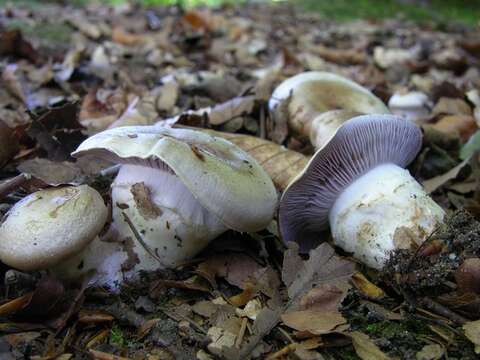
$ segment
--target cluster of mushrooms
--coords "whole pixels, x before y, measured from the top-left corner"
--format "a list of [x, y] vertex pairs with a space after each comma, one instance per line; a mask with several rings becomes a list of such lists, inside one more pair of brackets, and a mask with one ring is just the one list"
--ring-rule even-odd
[[258, 158], [219, 136], [200, 130], [159, 126], [128, 126], [105, 130], [85, 140], [72, 155], [101, 158], [122, 166], [111, 186], [111, 210], [96, 190], [86, 185], [52, 188], [32, 193], [12, 207], [0, 228], [0, 261], [23, 271], [48, 270], [66, 279], [76, 279], [88, 275], [92, 283], [115, 289], [126, 279], [138, 277], [141, 272], [173, 267], [196, 255], [214, 239], [229, 229], [241, 232], [255, 232], [267, 227], [278, 211], [278, 225], [282, 240], [298, 242], [302, 251], [307, 251], [319, 243], [322, 231], [330, 227], [334, 243], [368, 266], [381, 270], [394, 249], [408, 248], [425, 240], [443, 218], [444, 212], [426, 193], [405, 168], [417, 156], [422, 144], [422, 132], [414, 123], [390, 114], [383, 102], [365, 88], [338, 75], [319, 72], [306, 72], [286, 80], [273, 92], [269, 105], [273, 119], [282, 111], [288, 111], [290, 129], [298, 136], [310, 140], [316, 151], [303, 170], [293, 179], [280, 197], [269, 175], [259, 164]]

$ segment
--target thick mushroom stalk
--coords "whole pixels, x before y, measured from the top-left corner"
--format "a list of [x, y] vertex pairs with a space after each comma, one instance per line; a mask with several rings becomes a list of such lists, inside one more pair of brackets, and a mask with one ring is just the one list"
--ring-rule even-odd
[[289, 126], [296, 134], [309, 139], [316, 149], [321, 148], [345, 121], [360, 114], [388, 114], [389, 110], [382, 101], [365, 88], [346, 78], [332, 73], [311, 71], [302, 73], [287, 79], [275, 89], [269, 101], [269, 108], [274, 119], [281, 118], [281, 112], [287, 111]]
[[113, 227], [120, 235], [122, 252], [127, 256], [119, 266], [126, 274], [134, 276], [141, 270], [152, 270], [173, 266], [197, 254], [213, 239], [228, 229], [244, 232], [258, 231], [267, 226], [273, 217], [277, 201], [276, 191], [269, 177], [253, 158], [228, 141], [194, 130], [143, 126], [111, 129], [95, 135], [82, 143], [74, 155], [93, 155], [123, 164], [112, 186]]
[[345, 250], [352, 253], [355, 258], [374, 268], [381, 269], [394, 250], [414, 247], [423, 242], [443, 218], [444, 212], [426, 193], [419, 183], [404, 169], [415, 157], [421, 148], [422, 138], [421, 130], [411, 122], [389, 115], [367, 115], [354, 118], [346, 122], [325, 147], [316, 153], [302, 174], [287, 188], [280, 202], [279, 217], [280, 232], [285, 241], [297, 241], [301, 244], [309, 242], [318, 235], [320, 231], [330, 226], [334, 243]]

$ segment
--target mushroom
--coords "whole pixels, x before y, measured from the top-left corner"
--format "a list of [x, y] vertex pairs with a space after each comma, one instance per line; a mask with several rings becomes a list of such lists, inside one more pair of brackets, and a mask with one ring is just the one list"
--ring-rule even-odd
[[127, 276], [134, 276], [141, 270], [151, 270], [175, 266], [184, 260], [193, 257], [217, 236], [229, 229], [244, 232], [252, 232], [260, 230], [267, 226], [273, 217], [277, 202], [276, 191], [269, 177], [253, 158], [228, 141], [196, 130], [146, 126], [109, 129], [85, 140], [73, 155], [78, 156], [91, 155], [122, 164], [119, 172], [112, 185], [113, 228], [118, 232], [122, 240], [122, 250], [127, 256], [121, 265]]
[[365, 88], [346, 78], [332, 73], [314, 72], [305, 72], [289, 78], [280, 84], [274, 91], [269, 101], [269, 108], [274, 119], [281, 117], [281, 112], [287, 110], [288, 116], [288, 122], [292, 130], [299, 135], [310, 139], [316, 150], [325, 144], [343, 122], [357, 115], [375, 113], [390, 113], [382, 101]]
[[77, 186], [70, 186], [41, 190], [27, 196], [13, 206], [9, 211], [6, 219], [0, 227], [0, 260], [10, 266], [25, 271], [47, 269], [62, 264], [81, 251], [91, 242], [95, 239], [104, 226], [108, 213], [107, 209], [100, 194], [92, 188], [86, 185]]
[[431, 105], [427, 95], [425, 93], [417, 91], [412, 92], [404, 93], [396, 93], [392, 95], [388, 102], [388, 105], [392, 113], [392, 114], [400, 116], [410, 121], [417, 122], [427, 117], [430, 112]]
[[302, 173], [290, 185], [281, 198], [279, 210], [279, 228], [284, 241], [297, 241], [305, 251], [305, 246], [329, 225], [334, 243], [367, 265], [378, 269], [382, 268], [393, 250], [401, 248], [408, 248], [415, 243], [421, 243], [435, 228], [443, 218], [445, 212], [427, 194], [419, 183], [404, 169], [416, 156], [422, 146], [422, 134], [420, 129], [413, 123], [392, 115], [365, 115], [351, 119], [345, 123], [322, 149], [318, 150]]

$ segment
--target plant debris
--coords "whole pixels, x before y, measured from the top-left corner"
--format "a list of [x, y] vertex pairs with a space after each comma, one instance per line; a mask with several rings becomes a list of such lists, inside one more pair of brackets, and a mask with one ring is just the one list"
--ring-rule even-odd
[[[90, 271], [77, 281], [60, 281], [48, 271], [21, 272], [0, 262], [0, 350], [0, 359], [151, 359], [419, 359], [477, 359], [480, 352], [480, 95], [480, 55], [477, 28], [453, 24], [417, 24], [405, 19], [336, 22], [303, 12], [289, 4], [252, 3], [211, 8], [184, 9], [180, 6], [151, 6], [127, 3], [115, 7], [95, 2], [79, 8], [62, 2], [49, 2], [33, 9], [13, 3], [0, 9], [0, 212], [3, 222], [12, 207], [27, 196], [44, 188], [89, 185], [98, 191], [109, 209], [117, 207], [125, 214], [127, 203], [112, 204], [110, 187], [119, 167], [112, 162], [91, 157], [75, 159], [70, 155], [86, 138], [102, 131], [128, 125], [197, 129], [226, 139], [242, 148], [264, 168], [281, 194], [306, 165], [314, 152], [311, 142], [288, 127], [288, 101], [284, 101], [272, 117], [267, 104], [276, 86], [287, 78], [305, 71], [322, 71], [344, 76], [371, 91], [395, 114], [421, 125], [424, 134], [422, 150], [409, 169], [447, 214], [440, 225], [424, 243], [412, 249], [394, 251], [383, 271], [367, 268], [340, 249], [331, 246], [329, 230], [321, 234], [309, 254], [299, 254], [298, 244], [283, 244], [275, 220], [266, 229], [253, 234], [225, 231], [198, 255], [171, 268], [140, 272], [138, 279], [124, 279], [115, 290], [92, 283]], [[141, 181], [131, 187], [132, 202], [147, 219], [158, 219], [163, 213], [152, 200], [155, 194]], [[104, 248], [119, 246], [132, 250], [136, 240], [143, 240], [145, 230], [131, 227], [132, 235], [122, 240], [110, 225], [111, 217], [99, 235]], [[190, 148], [197, 161], [206, 162], [214, 150], [191, 144]], [[213, 154], [228, 163], [230, 154]], [[87, 265], [80, 260], [77, 271]]]

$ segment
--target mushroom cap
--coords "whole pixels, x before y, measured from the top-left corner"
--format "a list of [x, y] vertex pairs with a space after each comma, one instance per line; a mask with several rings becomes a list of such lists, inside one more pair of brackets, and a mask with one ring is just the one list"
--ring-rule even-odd
[[190, 129], [177, 129], [149, 126], [112, 128], [86, 139], [73, 154], [74, 156], [93, 155], [123, 164], [135, 164], [173, 171], [202, 206], [219, 218], [227, 227], [239, 231], [257, 231], [265, 227], [273, 217], [277, 202], [277, 195], [272, 181], [260, 165], [249, 155], [235, 145], [224, 139]]
[[108, 212], [101, 196], [97, 191], [86, 185], [76, 187], [70, 186], [43, 190], [30, 194], [13, 206], [4, 222], [0, 227], [0, 258], [4, 263], [24, 271], [44, 269], [57, 264], [81, 251], [102, 229], [106, 221]]
[[292, 125], [295, 131], [300, 131], [306, 121], [315, 113], [338, 109], [350, 110], [365, 114], [376, 113], [390, 113], [389, 109], [383, 102], [367, 89], [352, 81], [344, 77], [332, 73], [312, 71], [302, 73], [287, 79], [278, 86], [274, 91], [269, 101], [269, 108], [275, 115], [275, 111], [279, 104], [291, 96], [288, 108], [291, 117], [299, 118]]
[[279, 209], [279, 224], [281, 235], [285, 242], [294, 241], [306, 243], [311, 242], [312, 236], [328, 227], [329, 213], [337, 198], [347, 186], [371, 169], [381, 164], [392, 163], [401, 167], [407, 166], [416, 156], [422, 146], [422, 134], [420, 128], [411, 122], [392, 115], [363, 115], [351, 119], [344, 123], [328, 143], [316, 152], [303, 171], [288, 187], [281, 198]]

